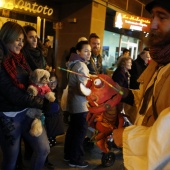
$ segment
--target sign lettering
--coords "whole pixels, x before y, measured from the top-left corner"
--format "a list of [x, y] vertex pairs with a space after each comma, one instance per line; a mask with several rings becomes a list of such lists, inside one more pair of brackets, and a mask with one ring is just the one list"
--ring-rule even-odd
[[32, 3], [28, 1], [20, 0], [16, 2], [14, 1], [4, 0], [4, 1], [1, 5], [0, 3], [0, 7], [2, 7], [8, 9], [18, 9], [26, 11], [32, 13], [37, 14], [41, 14], [45, 15], [50, 16], [53, 14], [53, 9], [48, 7], [46, 4], [46, 6], [38, 5], [36, 2]]
[[37, 24], [35, 23], [28, 22], [14, 19], [9, 18], [5, 17], [0, 17], [0, 29], [1, 27], [5, 22], [10, 21], [15, 22], [21, 25], [22, 26], [30, 25], [34, 27], [35, 29], [37, 26]]
[[149, 19], [137, 16], [129, 15], [130, 14], [125, 14], [117, 12], [116, 13], [115, 21], [117, 21], [114, 24], [115, 27], [128, 29], [141, 31], [145, 32], [149, 32], [150, 28], [150, 21]]

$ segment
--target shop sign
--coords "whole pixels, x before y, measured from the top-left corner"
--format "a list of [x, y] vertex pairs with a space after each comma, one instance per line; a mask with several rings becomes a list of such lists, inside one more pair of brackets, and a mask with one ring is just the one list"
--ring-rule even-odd
[[0, 27], [1, 29], [2, 25], [8, 21], [16, 22], [17, 23], [21, 25], [22, 26], [30, 25], [34, 27], [35, 29], [37, 25], [35, 24], [37, 23], [33, 23], [19, 20], [8, 18], [4, 17], [0, 17]]
[[8, 9], [12, 9], [16, 10], [14, 9], [20, 10], [31, 13], [36, 14], [40, 14], [48, 16], [51, 16], [53, 13], [53, 9], [48, 7], [47, 5], [43, 6], [44, 5], [40, 5], [35, 2], [31, 2], [23, 0], [2, 0], [1, 4], [0, 2], [0, 7], [3, 8]]
[[123, 13], [116, 12], [114, 27], [123, 28], [133, 30], [141, 31], [145, 32], [149, 32], [150, 28], [150, 19], [142, 17], [131, 15]]

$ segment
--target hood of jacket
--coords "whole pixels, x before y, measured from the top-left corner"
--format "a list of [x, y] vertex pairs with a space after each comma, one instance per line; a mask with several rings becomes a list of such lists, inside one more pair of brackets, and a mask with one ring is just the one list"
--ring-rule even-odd
[[69, 68], [73, 66], [71, 65], [73, 65], [78, 62], [80, 61], [81, 62], [85, 62], [85, 59], [83, 58], [79, 55], [75, 53], [72, 53], [69, 60], [68, 65]]

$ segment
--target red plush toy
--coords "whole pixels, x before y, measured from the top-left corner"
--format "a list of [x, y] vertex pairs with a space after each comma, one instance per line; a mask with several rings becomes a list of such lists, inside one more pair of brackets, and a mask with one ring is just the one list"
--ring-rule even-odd
[[90, 126], [96, 130], [96, 134], [94, 138], [98, 147], [105, 153], [109, 152], [108, 145], [107, 146], [109, 136], [110, 136], [115, 128], [121, 127], [124, 125], [124, 121], [123, 117], [117, 110], [116, 105], [119, 104], [122, 97], [121, 92], [117, 90], [114, 88], [117, 84], [108, 76], [103, 74], [99, 74], [97, 77], [93, 77], [92, 80], [91, 84], [88, 83], [88, 88], [90, 88], [91, 92], [87, 97], [87, 98], [89, 105], [88, 110], [89, 108], [89, 112], [87, 116], [87, 121], [89, 125]]

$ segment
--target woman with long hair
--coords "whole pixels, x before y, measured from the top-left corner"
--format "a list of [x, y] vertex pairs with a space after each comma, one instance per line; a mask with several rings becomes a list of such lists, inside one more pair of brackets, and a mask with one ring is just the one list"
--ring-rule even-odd
[[25, 32], [22, 27], [18, 24], [14, 22], [8, 21], [2, 27], [0, 31], [0, 87], [0, 139], [2, 151], [3, 153], [2, 170], [14, 170], [15, 168], [18, 155], [20, 149], [20, 145], [21, 135], [25, 138], [32, 147], [34, 152], [31, 163], [31, 170], [41, 170], [44, 164], [46, 157], [50, 151], [48, 141], [45, 130], [43, 132], [39, 137], [34, 137], [29, 134], [29, 132], [33, 119], [27, 116], [27, 112], [28, 108], [36, 108], [41, 109], [43, 104], [43, 99], [37, 96], [35, 97], [28, 94], [26, 89], [27, 89], [29, 83], [29, 79], [30, 69], [26, 62], [25, 58], [21, 52], [21, 50], [24, 44], [25, 36]]

